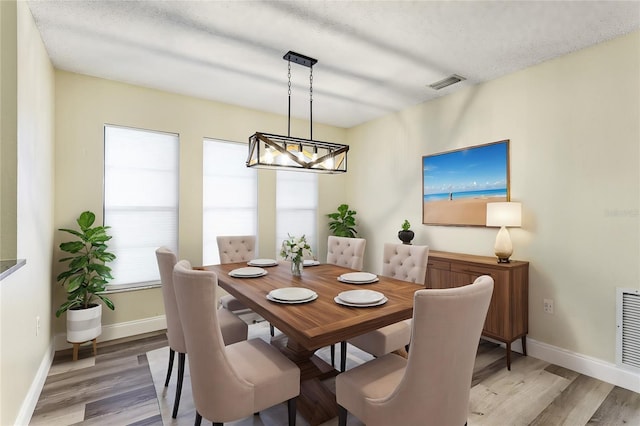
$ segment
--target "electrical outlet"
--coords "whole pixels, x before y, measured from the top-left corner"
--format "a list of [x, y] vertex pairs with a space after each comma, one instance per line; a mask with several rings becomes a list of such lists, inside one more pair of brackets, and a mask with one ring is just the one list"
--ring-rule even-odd
[[554, 304], [552, 299], [544, 299], [544, 312], [546, 313], [553, 314], [554, 312]]
[[36, 316], [36, 338], [39, 334], [40, 330], [40, 317], [38, 316]]

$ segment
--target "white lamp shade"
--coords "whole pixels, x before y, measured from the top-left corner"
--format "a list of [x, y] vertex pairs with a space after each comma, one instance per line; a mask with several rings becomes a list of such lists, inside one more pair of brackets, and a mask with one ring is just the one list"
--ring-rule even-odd
[[497, 202], [495, 203], [487, 203], [486, 226], [491, 227], [521, 227], [521, 203], [515, 202]]

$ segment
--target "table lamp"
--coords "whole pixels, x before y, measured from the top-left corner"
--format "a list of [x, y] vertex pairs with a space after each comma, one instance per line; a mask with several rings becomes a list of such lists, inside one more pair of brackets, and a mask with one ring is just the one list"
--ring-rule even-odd
[[494, 203], [487, 203], [486, 222], [486, 227], [500, 227], [495, 243], [495, 254], [498, 259], [498, 263], [509, 263], [509, 258], [513, 251], [512, 244], [509, 233], [506, 227], [521, 227], [521, 203], [515, 202], [496, 202]]

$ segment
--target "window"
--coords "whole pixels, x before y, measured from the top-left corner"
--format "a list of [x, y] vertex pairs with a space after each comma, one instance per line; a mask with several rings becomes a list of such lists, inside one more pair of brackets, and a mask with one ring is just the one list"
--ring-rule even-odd
[[276, 204], [276, 253], [280, 253], [282, 242], [290, 235], [299, 237], [304, 234], [314, 254], [317, 255], [317, 200], [318, 196], [317, 183], [317, 174], [292, 171], [277, 171]]
[[247, 145], [239, 143], [210, 139], [205, 139], [203, 145], [203, 264], [216, 264], [220, 262], [216, 238], [220, 235], [257, 235], [257, 175], [255, 170], [246, 167]]
[[154, 250], [161, 246], [166, 246], [177, 253], [178, 243], [179, 147], [179, 138], [177, 134], [164, 133], [109, 125], [105, 125], [104, 136], [105, 157], [104, 180], [104, 224], [112, 228], [108, 231], [113, 238], [109, 242], [110, 250], [118, 257], [110, 264], [114, 278], [108, 287], [110, 290], [159, 281], [159, 273]]

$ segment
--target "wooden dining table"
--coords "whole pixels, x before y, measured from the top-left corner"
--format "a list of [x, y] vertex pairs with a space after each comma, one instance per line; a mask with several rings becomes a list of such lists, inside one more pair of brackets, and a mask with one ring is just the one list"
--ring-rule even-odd
[[[333, 367], [314, 354], [316, 350], [412, 317], [414, 293], [424, 286], [378, 275], [378, 282], [367, 284], [349, 284], [338, 281], [338, 277], [353, 270], [335, 265], [325, 264], [304, 267], [302, 277], [293, 277], [289, 262], [280, 262], [277, 266], [265, 267], [266, 275], [252, 278], [239, 278], [230, 276], [228, 272], [248, 265], [243, 262], [202, 267], [217, 274], [219, 286], [238, 299], [283, 333], [271, 339], [271, 343], [277, 347], [301, 368], [301, 393], [298, 399], [298, 411], [312, 425], [317, 425], [338, 415], [335, 396], [321, 381], [339, 374]], [[383, 293], [388, 300], [382, 305], [371, 307], [353, 307], [337, 304], [334, 298], [343, 291], [369, 289]], [[312, 290], [318, 295], [317, 299], [304, 303], [277, 303], [266, 298], [272, 290], [288, 287], [300, 287]]]

